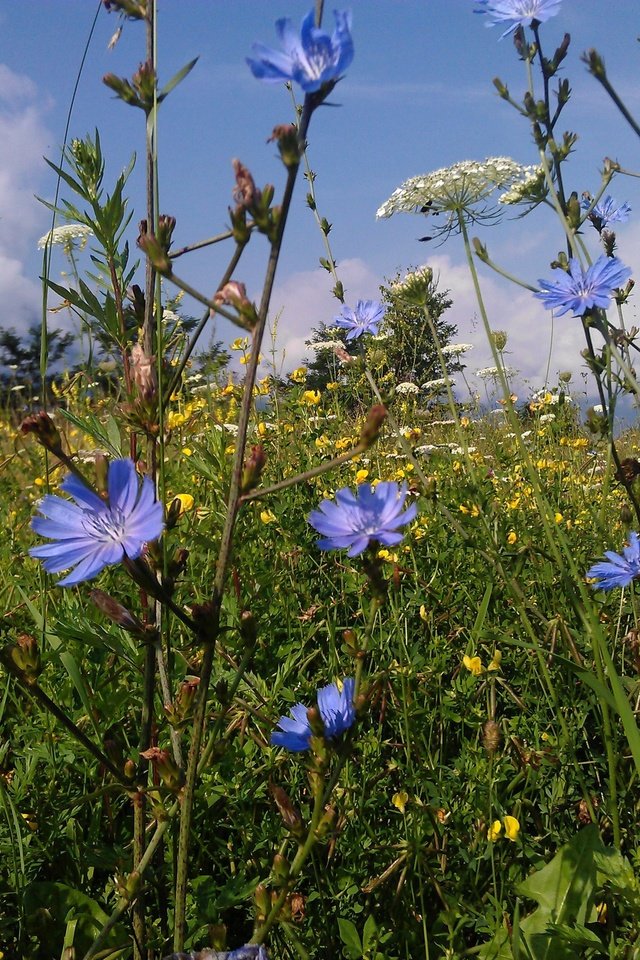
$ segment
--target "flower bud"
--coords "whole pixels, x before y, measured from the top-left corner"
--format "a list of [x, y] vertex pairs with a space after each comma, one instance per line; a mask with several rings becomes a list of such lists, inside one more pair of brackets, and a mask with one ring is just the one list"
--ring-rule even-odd
[[384, 421], [387, 415], [387, 409], [381, 404], [376, 404], [370, 410], [365, 423], [362, 428], [360, 436], [359, 445], [368, 450], [378, 438]]
[[272, 864], [272, 873], [275, 880], [282, 882], [286, 881], [289, 875], [290, 869], [289, 863], [285, 857], [279, 853], [274, 856]]
[[38, 443], [53, 453], [57, 455], [62, 452], [62, 443], [60, 434], [50, 416], [44, 410], [28, 416], [21, 423], [20, 430], [22, 434], [33, 433]]
[[157, 239], [168, 254], [172, 241], [172, 237], [176, 224], [176, 218], [162, 213], [158, 218]]
[[177, 729], [182, 729], [192, 717], [195, 699], [197, 691], [200, 681], [200, 677], [188, 676], [180, 685], [173, 703], [164, 704], [164, 710], [170, 724]]
[[323, 839], [333, 828], [337, 819], [337, 812], [335, 808], [327, 806], [315, 832], [316, 839]]
[[149, 356], [145, 353], [144, 348], [141, 343], [137, 343], [132, 346], [130, 354], [131, 366], [134, 382], [142, 399], [146, 401], [152, 401], [155, 397], [157, 393], [157, 383], [156, 372], [154, 364], [155, 360], [154, 356]]
[[501, 740], [501, 732], [498, 723], [494, 720], [487, 720], [483, 727], [482, 741], [484, 749], [489, 755], [493, 755], [499, 747]]
[[102, 590], [95, 588], [90, 591], [91, 599], [101, 612], [110, 620], [125, 630], [134, 634], [141, 636], [145, 635], [145, 630], [144, 626], [139, 619], [123, 606]]
[[491, 337], [496, 350], [499, 352], [503, 352], [507, 344], [508, 336], [506, 331], [496, 330], [491, 332]]
[[141, 231], [137, 239], [137, 245], [146, 255], [156, 270], [162, 275], [170, 276], [172, 272], [172, 265], [167, 253], [159, 241], [153, 233], [146, 231], [146, 221], [141, 221], [141, 229], [144, 224], [145, 229]]
[[250, 210], [257, 203], [260, 197], [260, 193], [256, 187], [254, 180], [249, 170], [237, 159], [233, 159], [232, 164], [235, 176], [235, 186], [233, 192], [233, 198], [238, 206]]
[[158, 747], [150, 747], [148, 750], [141, 752], [140, 756], [150, 761], [154, 769], [160, 777], [164, 785], [173, 793], [179, 793], [184, 783], [184, 771], [179, 768], [173, 759], [169, 751]]
[[246, 493], [255, 488], [259, 483], [266, 461], [264, 450], [261, 445], [255, 445], [251, 447], [251, 451], [244, 463], [241, 484], [241, 493]]
[[40, 653], [36, 639], [32, 636], [26, 633], [20, 633], [17, 638], [17, 643], [9, 645], [8, 650], [12, 661], [20, 673], [23, 680], [28, 684], [33, 684], [42, 670]]
[[254, 899], [257, 914], [256, 918], [258, 922], [262, 922], [265, 920], [271, 905], [269, 893], [265, 885], [261, 883], [256, 886], [254, 893]]
[[273, 128], [272, 135], [268, 138], [267, 142], [276, 142], [284, 165], [288, 168], [294, 167], [298, 165], [300, 161], [300, 148], [298, 140], [298, 132], [296, 127], [292, 124], [280, 124]]
[[248, 610], [244, 610], [241, 615], [240, 624], [240, 634], [245, 647], [250, 648], [255, 646], [257, 639], [257, 623], [253, 614]]
[[300, 836], [302, 832], [302, 819], [299, 811], [293, 805], [286, 791], [279, 786], [269, 783], [269, 790], [276, 805], [285, 826], [296, 836]]

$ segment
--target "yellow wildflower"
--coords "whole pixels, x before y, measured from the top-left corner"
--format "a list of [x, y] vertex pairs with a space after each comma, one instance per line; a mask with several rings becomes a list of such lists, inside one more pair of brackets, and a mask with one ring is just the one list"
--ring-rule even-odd
[[264, 509], [266, 510], [261, 511], [260, 516], [262, 523], [267, 524], [271, 523], [276, 522], [277, 518], [271, 510]]
[[307, 370], [304, 366], [300, 366], [302, 367], [297, 368], [291, 373], [289, 374], [289, 378], [292, 382], [300, 384], [304, 383], [306, 379]]
[[473, 676], [478, 676], [485, 672], [480, 657], [477, 656], [471, 657], [466, 654], [463, 658], [463, 664], [467, 670], [471, 672]]
[[399, 791], [394, 794], [392, 798], [392, 803], [403, 815], [409, 799], [409, 797], [406, 791]]
[[361, 484], [367, 479], [369, 475], [369, 471], [366, 469], [359, 469], [356, 473], [355, 479], [357, 484]]
[[500, 670], [502, 655], [499, 650], [495, 650], [493, 657], [487, 669], [489, 671], [496, 671]]
[[308, 405], [318, 405], [321, 399], [321, 395], [320, 391], [314, 390], [305, 390], [302, 396], [302, 402]]
[[174, 500], [178, 500], [180, 503], [180, 516], [192, 509], [194, 505], [194, 499], [192, 495], [185, 493], [175, 494]]
[[507, 537], [507, 541], [509, 545], [514, 545], [517, 541], [517, 536], [516, 532], [512, 530], [513, 531], [510, 531]]
[[181, 451], [184, 456], [188, 457], [192, 456], [193, 452], [191, 448], [187, 447], [183, 447]]
[[424, 622], [428, 622], [428, 616], [427, 609], [425, 605], [426, 604], [422, 604], [419, 609], [419, 613], [420, 617]]
[[561, 512], [557, 511], [554, 515], [554, 520], [556, 524], [560, 524], [561, 523], [563, 519], [563, 515]]
[[502, 824], [500, 820], [495, 820], [489, 828], [487, 834], [487, 839], [492, 842], [495, 842], [499, 837], [502, 831]]
[[249, 337], [238, 337], [231, 343], [230, 348], [233, 351], [243, 351], [247, 349], [249, 342]]
[[46, 480], [39, 476], [35, 478], [34, 483], [37, 487], [41, 487], [45, 485], [46, 485]]
[[509, 816], [504, 816], [503, 821], [506, 838], [514, 842], [516, 841], [520, 831], [520, 826], [519, 822], [515, 817]]

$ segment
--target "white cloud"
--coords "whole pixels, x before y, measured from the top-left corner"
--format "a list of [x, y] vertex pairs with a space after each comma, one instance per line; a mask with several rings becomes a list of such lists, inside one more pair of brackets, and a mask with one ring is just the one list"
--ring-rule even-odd
[[[277, 318], [276, 332], [277, 370], [289, 371], [300, 365], [303, 359], [314, 355], [304, 343], [311, 338], [312, 330], [322, 323], [330, 325], [332, 320], [340, 311], [340, 304], [331, 293], [334, 282], [331, 275], [322, 269], [294, 273], [275, 289], [272, 298], [271, 318]], [[358, 299], [376, 299], [379, 295], [379, 288], [382, 281], [364, 261], [358, 258], [342, 260], [339, 265], [339, 276], [345, 288], [345, 302], [353, 306]], [[269, 352], [269, 338], [267, 334], [263, 355], [267, 356]]]
[[28, 77], [13, 72], [6, 65], [0, 64], [0, 298], [3, 308], [0, 317], [0, 325], [22, 330], [39, 318], [41, 300], [40, 282], [25, 275], [21, 259], [34, 249], [44, 221], [42, 210], [34, 197], [40, 179], [46, 168], [42, 159], [51, 138], [44, 121], [42, 102], [35, 85]]

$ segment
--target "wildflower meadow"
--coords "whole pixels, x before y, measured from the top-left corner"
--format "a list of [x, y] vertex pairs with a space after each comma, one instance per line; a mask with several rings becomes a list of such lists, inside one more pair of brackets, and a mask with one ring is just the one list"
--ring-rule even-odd
[[[147, 150], [114, 174], [108, 137], [69, 128], [61, 154], [46, 157], [56, 187], [42, 200], [52, 219], [41, 239], [43, 306], [39, 325], [0, 336], [0, 473], [5, 535], [0, 555], [0, 956], [8, 960], [445, 960], [571, 960], [578, 957], [640, 960], [640, 632], [635, 584], [640, 578], [640, 445], [632, 269], [615, 231], [638, 214], [624, 194], [638, 165], [612, 145], [588, 184], [578, 183], [572, 165], [581, 143], [564, 119], [574, 83], [597, 89], [621, 128], [640, 128], [596, 48], [576, 52], [562, 19], [580, 0], [454, 0], [458, 17], [475, 19], [478, 49], [507, 48], [521, 72], [521, 93], [493, 78], [501, 108], [520, 115], [523, 162], [504, 155], [460, 159], [401, 181], [388, 197], [366, 197], [372, 225], [427, 232], [412, 264], [389, 261], [385, 283], [353, 298], [330, 231], [340, 216], [314, 187], [314, 149], [339, 105], [348, 102], [360, 20], [380, 15], [371, 3], [334, 11], [318, 0], [300, 21], [275, 2], [272, 36], [247, 35], [245, 49], [232, 51], [247, 83], [268, 86], [283, 119], [271, 130], [253, 115], [256, 148], [277, 153], [280, 178], [265, 185], [258, 166], [235, 158], [230, 120], [228, 166], [213, 173], [228, 184], [228, 206], [187, 242], [179, 232], [180, 212], [162, 206], [161, 122], [166, 101], [187, 96], [199, 68], [194, 58], [171, 77], [159, 76], [156, 41], [163, 24], [155, 0], [102, 0], [114, 45], [123, 31], [136, 37], [140, 53], [128, 76], [106, 74], [104, 94], [137, 119]], [[312, 217], [318, 232], [308, 269], [320, 264], [335, 307], [305, 333], [306, 360], [291, 370], [269, 361], [269, 342], [278, 322], [272, 294], [293, 221]], [[542, 352], [547, 324], [569, 325], [582, 336], [577, 376], [553, 368], [538, 384], [521, 377], [508, 332], [486, 304], [487, 279], [497, 275], [538, 309]], [[491, 255], [482, 230], [509, 222], [525, 239], [531, 214], [556, 233], [544, 275], [523, 275]], [[446, 273], [429, 262], [455, 236], [476, 299], [474, 343], [459, 338]], [[190, 256], [210, 257], [210, 286], [199, 290], [190, 277]], [[260, 292], [253, 298], [242, 269], [252, 256], [261, 266]], [[133, 168], [144, 168], [142, 196], [130, 189]], [[210, 335], [222, 317], [233, 336]], [[473, 364], [481, 342], [491, 365]]]

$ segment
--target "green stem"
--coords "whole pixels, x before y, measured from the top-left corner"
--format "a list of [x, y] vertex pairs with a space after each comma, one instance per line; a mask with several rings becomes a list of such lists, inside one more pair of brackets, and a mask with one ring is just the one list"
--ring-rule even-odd
[[[174, 952], [182, 952], [184, 943], [191, 821], [202, 739], [206, 720], [208, 692], [211, 678], [215, 644], [219, 628], [220, 609], [232, 547], [235, 524], [240, 503], [242, 474], [247, 435], [253, 400], [253, 391], [275, 278], [287, 219], [299, 168], [299, 164], [289, 168], [282, 200], [280, 217], [276, 234], [272, 242], [258, 316], [258, 322], [254, 330], [241, 408], [225, 523], [222, 534], [213, 588], [211, 618], [206, 627], [200, 682], [198, 690], [180, 819], [175, 900]], [[298, 131], [298, 144], [303, 145], [314, 106], [313, 98], [308, 95], [305, 101]]]

